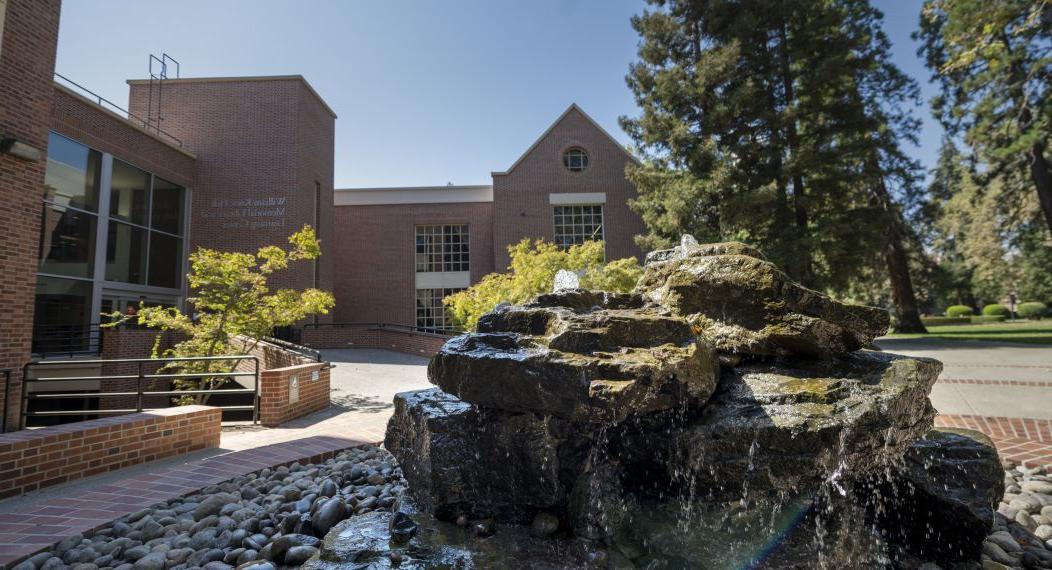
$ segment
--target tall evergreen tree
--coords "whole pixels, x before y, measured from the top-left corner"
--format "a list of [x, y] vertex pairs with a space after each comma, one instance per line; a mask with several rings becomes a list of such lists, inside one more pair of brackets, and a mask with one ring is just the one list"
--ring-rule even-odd
[[651, 232], [643, 240], [647, 246], [673, 240], [684, 231], [710, 238], [737, 238], [757, 243], [794, 278], [812, 287], [843, 290], [878, 261], [887, 268], [901, 324], [920, 327], [906, 264], [906, 233], [894, 192], [914, 185], [916, 167], [899, 150], [899, 140], [917, 127], [897, 103], [915, 96], [916, 87], [889, 62], [886, 38], [880, 30], [880, 15], [863, 0], [785, 0], [775, 3], [758, 0], [650, 0], [651, 8], [632, 20], [640, 36], [639, 61], [631, 66], [628, 82], [643, 113], [621, 121], [649, 161], [629, 173], [641, 193], [635, 204]]
[[919, 32], [915, 35], [923, 42], [919, 51], [941, 86], [943, 93], [932, 102], [935, 114], [952, 133], [963, 132], [967, 142], [982, 160], [992, 166], [987, 175], [1004, 179], [1009, 200], [1017, 193], [1036, 194], [1047, 226], [1052, 230], [1052, 163], [1048, 155], [1052, 124], [1052, 0], [927, 0], [922, 9]]

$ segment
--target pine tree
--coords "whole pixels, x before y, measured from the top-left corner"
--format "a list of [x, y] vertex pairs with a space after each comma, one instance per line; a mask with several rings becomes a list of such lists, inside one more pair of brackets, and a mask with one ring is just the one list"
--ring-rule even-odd
[[916, 86], [889, 62], [887, 41], [880, 29], [881, 15], [864, 0], [786, 0], [776, 3], [759, 0], [651, 0], [651, 8], [632, 20], [641, 37], [638, 62], [631, 66], [628, 82], [643, 113], [621, 122], [648, 160], [645, 165], [629, 172], [641, 195], [634, 205], [649, 227], [643, 245], [656, 245], [676, 239], [679, 233], [694, 233], [706, 238], [739, 239], [757, 244], [793, 277], [811, 287], [842, 291], [880, 262], [890, 274], [900, 324], [921, 327], [907, 268], [909, 235], [897, 195], [916, 186], [916, 165], [901, 152], [899, 140], [911, 138], [917, 123], [901, 110], [901, 102], [916, 96]]
[[933, 101], [933, 111], [949, 131], [963, 134], [980, 159], [992, 166], [987, 175], [1002, 178], [1006, 185], [1007, 199], [1015, 199], [1016, 194], [1036, 194], [1046, 224], [1052, 231], [1052, 172], [1048, 155], [1050, 134], [1052, 130], [1052, 98], [1049, 93], [1052, 80], [1052, 0], [1000, 0], [993, 2], [974, 0], [927, 0], [922, 9], [919, 32], [915, 35], [923, 42], [920, 51], [943, 93]]

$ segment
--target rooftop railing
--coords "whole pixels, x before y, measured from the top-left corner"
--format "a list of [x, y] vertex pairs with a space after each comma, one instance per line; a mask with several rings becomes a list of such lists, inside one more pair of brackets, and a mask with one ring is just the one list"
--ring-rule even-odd
[[54, 77], [59, 80], [81, 92], [81, 94], [94, 101], [101, 107], [108, 107], [126, 116], [128, 120], [132, 120], [140, 123], [145, 130], [152, 132], [171, 140], [177, 146], [182, 147], [183, 143], [180, 139], [162, 129], [147, 118], [141, 117], [129, 111], [85, 87], [62, 75], [56, 72]]

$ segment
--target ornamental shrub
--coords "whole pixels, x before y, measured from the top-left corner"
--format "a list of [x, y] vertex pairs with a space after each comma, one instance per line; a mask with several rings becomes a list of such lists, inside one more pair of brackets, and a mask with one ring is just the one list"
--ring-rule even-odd
[[971, 317], [971, 324], [979, 324], [1001, 322], [1005, 321], [1008, 317], [1004, 315], [997, 315], [991, 316], [987, 315], [985, 316], [975, 316]]
[[946, 312], [946, 316], [951, 317], [961, 317], [970, 316], [974, 314], [973, 308], [963, 305], [954, 305], [947, 308]]
[[1047, 315], [1048, 313], [1048, 307], [1044, 303], [1038, 302], [1025, 302], [1018, 305], [1017, 310], [1018, 315], [1023, 318], [1038, 320]]
[[1007, 316], [1010, 314], [1010, 310], [1006, 307], [1002, 305], [998, 304], [989, 304], [984, 306], [982, 310], [982, 314], [986, 316]]

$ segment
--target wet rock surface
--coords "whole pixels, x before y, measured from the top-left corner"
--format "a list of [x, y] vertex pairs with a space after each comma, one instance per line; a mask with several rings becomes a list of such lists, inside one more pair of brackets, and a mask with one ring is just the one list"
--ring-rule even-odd
[[619, 423], [629, 417], [704, 402], [715, 388], [718, 360], [710, 345], [698, 339], [687, 322], [641, 306], [642, 300], [637, 296], [607, 295], [577, 289], [545, 295], [522, 307], [503, 306], [480, 320], [478, 333], [463, 335], [448, 341], [428, 365], [428, 376], [433, 384], [465, 401], [488, 409], [549, 415], [576, 422]]
[[[532, 538], [589, 540], [610, 567], [682, 568], [721, 567], [916, 567], [928, 562], [978, 563], [980, 539], [989, 531], [992, 503], [1000, 482], [989, 474], [997, 459], [985, 441], [931, 430], [935, 412], [927, 397], [941, 369], [941, 363], [862, 349], [888, 328], [885, 310], [843, 304], [794, 283], [753, 248], [737, 243], [699, 245], [686, 239], [680, 247], [652, 256], [635, 294], [619, 295], [564, 288], [521, 306], [502, 305], [479, 321], [479, 331], [450, 340], [429, 365], [429, 378], [441, 388], [398, 395], [385, 444], [401, 463], [412, 492], [426, 512], [483, 536], [527, 529]], [[1023, 489], [1012, 508], [1031, 509], [1041, 505]], [[913, 515], [890, 531], [889, 510]], [[1026, 483], [1030, 489], [1044, 489], [1039, 480]], [[925, 545], [935, 534], [941, 543]]]
[[936, 428], [914, 443], [904, 456], [901, 466], [886, 477], [879, 478], [873, 483], [876, 493], [869, 501], [869, 507], [884, 535], [894, 543], [912, 546], [913, 555], [947, 564], [979, 559], [983, 541], [993, 528], [996, 508], [1004, 489], [1003, 474], [996, 449], [988, 437], [976, 431], [945, 428]]
[[724, 369], [717, 394], [700, 410], [698, 417], [678, 425], [664, 418], [656, 419], [669, 427], [664, 438], [656, 442], [640, 441], [634, 447], [652, 454], [656, 448], [662, 451], [657, 461], [665, 472], [660, 480], [694, 488], [700, 497], [713, 500], [731, 500], [744, 493], [797, 492], [815, 489], [824, 482], [837, 482], [896, 462], [913, 442], [930, 430], [935, 411], [926, 397], [943, 366], [936, 361], [863, 351], [828, 360], [779, 359]]
[[870, 345], [874, 338], [886, 333], [889, 325], [889, 314], [882, 309], [841, 303], [794, 282], [773, 264], [757, 256], [754, 250], [743, 244], [728, 243], [687, 248], [686, 253], [650, 263], [646, 267], [637, 289], [646, 299], [687, 318], [702, 336], [722, 352], [758, 355], [791, 355], [826, 358], [860, 349]]

